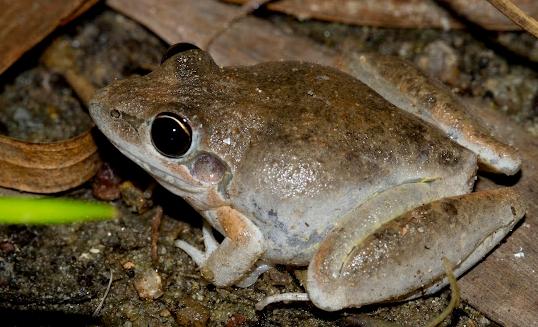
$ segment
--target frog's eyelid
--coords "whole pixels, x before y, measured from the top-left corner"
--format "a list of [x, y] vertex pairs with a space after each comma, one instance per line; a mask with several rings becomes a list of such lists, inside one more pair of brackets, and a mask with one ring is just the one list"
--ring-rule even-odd
[[166, 60], [175, 55], [182, 52], [190, 50], [201, 50], [200, 48], [195, 45], [190, 43], [183, 42], [181, 43], [177, 43], [169, 47], [163, 56], [160, 63], [163, 64]]

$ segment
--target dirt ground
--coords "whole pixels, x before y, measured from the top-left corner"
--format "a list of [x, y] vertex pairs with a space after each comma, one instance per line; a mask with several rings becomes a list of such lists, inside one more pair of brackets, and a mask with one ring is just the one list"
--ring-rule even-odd
[[[55, 326], [59, 325], [118, 326], [381, 326], [383, 322], [395, 322], [399, 326], [422, 326], [446, 306], [450, 298], [449, 292], [400, 304], [372, 306], [358, 310], [327, 313], [305, 303], [275, 304], [261, 312], [254, 311], [254, 304], [267, 295], [285, 292], [303, 291], [296, 273], [292, 268], [279, 267], [268, 272], [250, 288], [216, 288], [203, 280], [190, 258], [173, 244], [177, 237], [202, 247], [201, 218], [185, 203], [159, 187], [155, 187], [150, 200], [146, 190], [153, 188], [152, 180], [134, 164], [128, 161], [103, 138], [98, 136], [103, 159], [122, 180], [130, 180], [140, 192], [125, 192], [123, 199], [112, 202], [121, 210], [121, 216], [113, 221], [45, 227], [0, 226], [0, 310], [4, 326]], [[317, 22], [299, 22], [286, 16], [266, 15], [273, 23], [287, 26], [290, 32], [306, 35], [319, 42], [348, 51], [375, 51], [407, 58], [429, 73], [441, 79], [463, 97], [477, 98], [505, 113], [534, 135], [538, 135], [538, 42], [521, 33], [483, 36], [476, 31], [397, 30], [350, 26]], [[143, 74], [157, 66], [167, 46], [149, 31], [131, 20], [100, 5], [57, 32], [24, 57], [3, 76], [0, 85], [0, 133], [33, 141], [52, 141], [76, 135], [92, 124], [83, 105], [62, 77], [46, 68], [39, 57], [54, 39], [66, 40], [76, 58], [79, 72], [99, 88], [113, 80], [134, 74]], [[463, 302], [444, 326], [497, 326]], [[160, 233], [157, 263], [152, 263], [150, 252], [151, 219], [155, 211], [154, 205], [162, 206], [165, 214]], [[60, 195], [93, 200], [90, 182], [80, 188]], [[93, 314], [105, 292], [112, 272], [112, 287], [98, 315]], [[162, 292], [162, 296], [154, 300], [140, 299], [144, 291]], [[146, 206], [132, 205], [133, 201]]]

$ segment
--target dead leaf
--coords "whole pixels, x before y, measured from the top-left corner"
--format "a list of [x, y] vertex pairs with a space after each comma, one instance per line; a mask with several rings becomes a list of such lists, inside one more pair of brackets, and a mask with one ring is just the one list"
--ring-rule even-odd
[[[441, 28], [445, 29], [462, 28], [464, 23], [438, 2], [430, 0], [315, 0], [280, 0], [267, 4], [268, 9], [292, 15], [300, 19], [316, 19], [358, 25], [400, 28]], [[440, 0], [467, 19], [487, 29], [494, 30], [519, 30], [519, 27], [514, 24], [485, 0]], [[531, 0], [512, 0], [515, 4], [527, 13], [536, 18], [538, 17], [538, 2]], [[231, 3], [242, 4], [249, 0], [224, 0]]]
[[85, 182], [95, 174], [101, 163], [91, 133], [88, 131], [81, 135], [64, 141], [49, 143], [30, 143], [4, 136], [0, 136], [0, 181], [0, 186], [29, 192], [42, 193], [51, 193], [63, 191], [77, 186]]
[[20, 0], [14, 1], [4, 0], [0, 0], [0, 20], [2, 27], [0, 30], [0, 74], [3, 72], [12, 64], [24, 53], [52, 32], [57, 26], [65, 24], [73, 19], [95, 4], [98, 0]]

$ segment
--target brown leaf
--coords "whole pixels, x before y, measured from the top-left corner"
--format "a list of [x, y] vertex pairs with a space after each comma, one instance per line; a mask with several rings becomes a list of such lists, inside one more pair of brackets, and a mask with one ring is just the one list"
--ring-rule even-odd
[[[459, 28], [463, 26], [462, 22], [443, 6], [433, 0], [301, 0], [279, 0], [266, 5], [268, 9], [292, 15], [302, 19], [317, 19], [357, 25], [402, 28]], [[485, 0], [440, 0], [450, 6], [461, 15], [486, 29], [495, 30], [516, 30], [520, 29]], [[527, 13], [534, 17], [538, 17], [538, 2], [531, 0], [513, 0], [514, 3]], [[249, 0], [224, 0], [241, 5]]]
[[42, 193], [51, 193], [63, 191], [82, 184], [94, 175], [101, 164], [93, 138], [89, 131], [77, 137], [60, 142], [48, 143], [30, 143], [4, 136], [0, 136], [0, 181], [0, 186], [29, 192]]
[[65, 24], [79, 15], [96, 3], [98, 0], [20, 0], [14, 1], [4, 0], [0, 0], [0, 20], [2, 27], [0, 30], [0, 75], [25, 52], [31, 48], [54, 30], [57, 26]]

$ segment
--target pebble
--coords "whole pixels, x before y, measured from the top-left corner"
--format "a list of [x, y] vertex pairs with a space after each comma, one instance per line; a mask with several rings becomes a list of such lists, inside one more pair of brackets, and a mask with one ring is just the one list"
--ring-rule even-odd
[[162, 281], [160, 276], [157, 272], [152, 269], [149, 269], [138, 272], [133, 282], [136, 290], [138, 294], [141, 299], [154, 299], [158, 298], [163, 295], [162, 285]]

